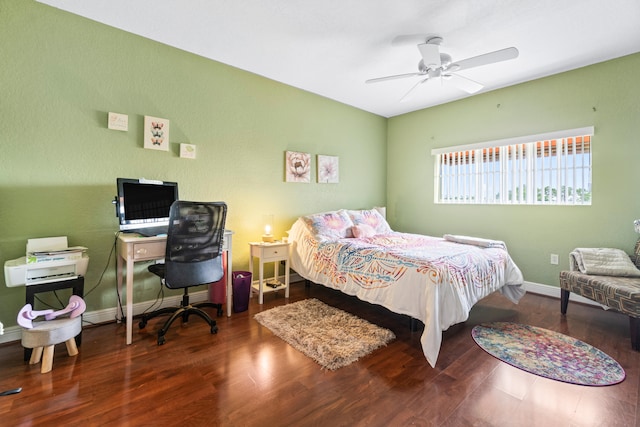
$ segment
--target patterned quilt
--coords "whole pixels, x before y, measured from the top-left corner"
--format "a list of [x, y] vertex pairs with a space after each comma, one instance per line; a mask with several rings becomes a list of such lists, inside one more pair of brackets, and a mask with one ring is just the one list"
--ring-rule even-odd
[[487, 248], [448, 241], [442, 238], [395, 232], [361, 238], [345, 238], [332, 241], [319, 241], [303, 226], [296, 223], [289, 234], [292, 245], [292, 267], [302, 277], [354, 296], [371, 303], [379, 304], [396, 313], [405, 314], [422, 321], [425, 327], [421, 340], [424, 353], [431, 366], [435, 366], [442, 340], [442, 332], [452, 325], [467, 320], [470, 310], [476, 302], [493, 292], [498, 290], [515, 303], [524, 295], [522, 274], [510, 257], [507, 251], [501, 248]]

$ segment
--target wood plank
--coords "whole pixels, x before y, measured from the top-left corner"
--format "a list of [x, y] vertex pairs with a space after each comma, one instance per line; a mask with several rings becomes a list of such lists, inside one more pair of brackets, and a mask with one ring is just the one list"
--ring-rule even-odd
[[[165, 319], [154, 319], [141, 331], [134, 329], [133, 345], [124, 345], [125, 325], [113, 323], [85, 328], [78, 356], [68, 358], [63, 347], [56, 349], [52, 371], [41, 375], [39, 365], [27, 365], [19, 342], [0, 345], [0, 390], [23, 387], [21, 394], [0, 397], [0, 417], [6, 425], [48, 426], [53, 425], [151, 425], [162, 426], [182, 423], [195, 426], [359, 425], [374, 426], [403, 425], [592, 425], [639, 425], [640, 354], [631, 350], [628, 317], [592, 306], [570, 303], [566, 317], [560, 315], [560, 300], [528, 293], [517, 306], [498, 294], [490, 295], [475, 306], [468, 321], [445, 331], [441, 354], [435, 369], [428, 366], [420, 346], [420, 331], [410, 332], [408, 318], [315, 284], [306, 289], [302, 282], [291, 284], [291, 302], [312, 297], [395, 331], [397, 340], [354, 363], [334, 372], [325, 370], [253, 320], [255, 313], [286, 303], [283, 292], [268, 293], [262, 306], [252, 297], [248, 311], [217, 318], [219, 333], [211, 336], [205, 323], [195, 317], [186, 325], [175, 324], [168, 333], [166, 345], [157, 346], [155, 333]], [[627, 379], [619, 385], [604, 387], [583, 387], [546, 380], [505, 365], [476, 346], [470, 334], [473, 325], [488, 321], [512, 321], [534, 325], [574, 336], [597, 347], [618, 360], [627, 372]]]

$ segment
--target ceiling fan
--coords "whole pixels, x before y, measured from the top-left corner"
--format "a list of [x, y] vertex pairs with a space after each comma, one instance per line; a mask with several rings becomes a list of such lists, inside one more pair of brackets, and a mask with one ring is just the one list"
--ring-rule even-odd
[[370, 79], [365, 83], [374, 83], [417, 76], [422, 78], [399, 100], [404, 102], [411, 96], [416, 88], [427, 81], [439, 78], [444, 83], [451, 84], [469, 93], [474, 93], [482, 89], [483, 85], [473, 80], [455, 73], [455, 72], [517, 58], [519, 53], [517, 48], [511, 47], [454, 62], [449, 54], [440, 52], [440, 48], [443, 38], [439, 36], [434, 36], [429, 38], [423, 43], [417, 45], [422, 58], [418, 64], [418, 72], [408, 73]]

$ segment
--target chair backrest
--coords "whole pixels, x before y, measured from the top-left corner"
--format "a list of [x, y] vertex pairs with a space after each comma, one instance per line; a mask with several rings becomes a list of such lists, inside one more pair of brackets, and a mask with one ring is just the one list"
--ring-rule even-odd
[[170, 288], [182, 288], [216, 282], [222, 278], [224, 273], [222, 263], [222, 248], [227, 209], [227, 205], [223, 202], [202, 202], [176, 201], [171, 205], [165, 260], [165, 285]]

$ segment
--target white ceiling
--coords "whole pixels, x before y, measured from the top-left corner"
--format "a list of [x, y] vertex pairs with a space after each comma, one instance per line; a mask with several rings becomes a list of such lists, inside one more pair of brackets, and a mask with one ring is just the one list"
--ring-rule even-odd
[[[458, 74], [482, 83], [484, 88], [480, 93], [619, 57], [640, 51], [640, 0], [366, 0], [134, 0], [37, 0], [44, 3], [91, 19], [190, 52], [386, 117], [390, 117], [463, 98], [470, 95], [449, 84], [432, 81], [420, 86], [417, 93], [404, 103], [399, 100], [419, 79], [415, 77], [365, 85], [365, 80], [382, 76], [414, 72], [421, 57], [416, 45], [425, 41], [428, 35], [441, 35], [444, 39], [440, 49], [456, 61], [512, 46], [521, 52], [516, 59], [462, 71]], [[399, 35], [417, 35], [402, 43], [391, 43]]]

